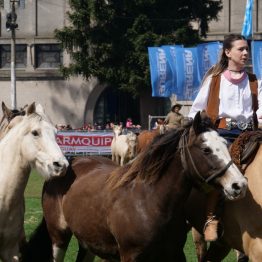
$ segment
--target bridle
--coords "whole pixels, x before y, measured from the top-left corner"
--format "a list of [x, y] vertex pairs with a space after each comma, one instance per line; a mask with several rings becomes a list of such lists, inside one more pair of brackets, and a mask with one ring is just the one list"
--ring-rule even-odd
[[179, 147], [181, 156], [181, 161], [184, 169], [188, 175], [189, 175], [193, 182], [195, 182], [200, 188], [206, 192], [210, 192], [213, 188], [210, 184], [217, 178], [223, 176], [228, 169], [233, 163], [233, 162], [232, 158], [224, 167], [219, 170], [217, 170], [205, 179], [199, 172], [196, 166], [189, 149], [188, 142], [188, 137], [189, 129], [185, 129], [182, 135], [181, 136], [179, 143]]

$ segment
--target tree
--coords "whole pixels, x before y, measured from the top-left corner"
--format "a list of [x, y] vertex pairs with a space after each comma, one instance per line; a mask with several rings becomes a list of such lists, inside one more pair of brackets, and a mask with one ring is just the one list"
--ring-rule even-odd
[[[208, 23], [212, 20], [216, 20], [218, 13], [222, 8], [222, 1], [206, 0], [136, 0], [132, 1], [128, 0], [70, 0], [71, 11], [68, 14], [71, 25], [55, 31], [55, 35], [61, 42], [63, 48], [71, 55], [72, 63], [66, 67], [62, 67], [63, 74], [67, 77], [71, 75], [79, 74], [86, 78], [92, 76], [97, 77], [100, 81], [105, 82], [117, 88], [129, 91], [134, 95], [139, 94], [143, 89], [150, 88], [150, 79], [147, 47], [151, 46], [155, 46], [175, 44], [193, 45], [201, 41], [200, 37], [205, 37], [208, 30]], [[200, 28], [200, 33], [192, 28], [191, 22], [199, 22]]]

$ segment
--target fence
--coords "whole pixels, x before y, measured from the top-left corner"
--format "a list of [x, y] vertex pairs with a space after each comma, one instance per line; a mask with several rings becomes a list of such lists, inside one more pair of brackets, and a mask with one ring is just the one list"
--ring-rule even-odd
[[152, 130], [155, 125], [155, 122], [157, 122], [152, 120], [157, 120], [159, 118], [164, 120], [166, 117], [167, 116], [153, 116], [149, 115], [148, 118], [148, 130]]
[[113, 137], [113, 132], [105, 130], [106, 131], [94, 131], [90, 132], [84, 131], [77, 131], [72, 130], [68, 131], [59, 131], [57, 135], [57, 142], [60, 147], [62, 151], [66, 156], [85, 155], [111, 155], [111, 144]]

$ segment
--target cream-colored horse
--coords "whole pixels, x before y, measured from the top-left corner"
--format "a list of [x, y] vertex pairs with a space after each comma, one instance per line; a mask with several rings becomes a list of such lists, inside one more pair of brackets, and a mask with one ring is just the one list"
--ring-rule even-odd
[[68, 162], [56, 142], [56, 129], [50, 122], [44, 113], [43, 109], [40, 105], [36, 107], [34, 103], [27, 108], [25, 116], [21, 117], [19, 121], [9, 129], [2, 138], [0, 142], [0, 167], [1, 165], [0, 177], [0, 259], [5, 262], [18, 261], [19, 251], [18, 245], [19, 239], [23, 233], [24, 211], [24, 192], [29, 176], [31, 169], [33, 168], [46, 179], [64, 174], [68, 164]]
[[114, 136], [111, 143], [111, 147], [112, 161], [115, 162], [119, 163], [119, 159], [117, 159], [118, 155], [116, 153], [116, 141], [119, 135], [120, 136], [122, 133], [123, 129], [121, 125], [115, 125], [114, 124], [113, 129]]
[[136, 134], [130, 131], [125, 135], [120, 133], [122, 133], [122, 127], [118, 126], [115, 126], [113, 130], [114, 134], [114, 137], [111, 144], [112, 157], [112, 161], [113, 161], [122, 166], [126, 163], [135, 158], [136, 154], [137, 138]]

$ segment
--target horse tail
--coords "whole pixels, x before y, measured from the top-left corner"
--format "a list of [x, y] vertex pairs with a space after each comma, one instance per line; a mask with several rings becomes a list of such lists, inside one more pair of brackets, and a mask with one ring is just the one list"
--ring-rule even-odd
[[23, 249], [21, 253], [21, 257], [22, 257], [21, 261], [24, 262], [48, 262], [53, 261], [52, 248], [52, 242], [48, 232], [46, 222], [44, 218], [45, 217], [43, 217], [41, 222], [32, 234], [29, 240]]

